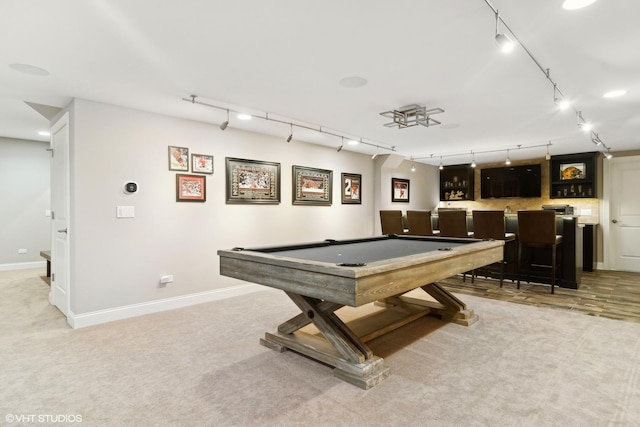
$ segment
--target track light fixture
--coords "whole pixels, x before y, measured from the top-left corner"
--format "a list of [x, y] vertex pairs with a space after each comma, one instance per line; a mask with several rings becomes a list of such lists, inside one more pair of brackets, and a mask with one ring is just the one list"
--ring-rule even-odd
[[227, 116], [227, 120], [220, 125], [220, 129], [224, 131], [228, 126], [229, 124], [229, 109], [226, 109]]
[[442, 156], [440, 156], [440, 161], [439, 170], [443, 170], [444, 168], [442, 160]]
[[591, 123], [586, 122], [582, 116], [582, 112], [581, 111], [577, 111], [577, 124], [579, 128], [586, 132], [587, 132], [591, 131], [592, 127]]
[[474, 168], [477, 166], [475, 160], [474, 152], [472, 150], [471, 152], [472, 156], [472, 160], [470, 165], [473, 169]]
[[551, 145], [551, 141], [549, 141], [548, 145], [547, 143], [546, 152], [545, 159], [548, 160], [552, 159], [551, 158], [551, 156], [549, 152], [549, 146]]
[[344, 144], [344, 137], [342, 137], [341, 141], [341, 145], [338, 147], [337, 152], [338, 152], [342, 151]]
[[286, 141], [287, 143], [291, 142], [293, 135], [293, 125], [292, 123], [290, 124], [291, 128], [291, 132], [287, 138], [286, 137]]
[[602, 145], [602, 141], [600, 140], [599, 136], [596, 132], [592, 131], [591, 132], [591, 139], [594, 144], [598, 146]]
[[613, 156], [608, 149], [604, 154], [604, 155], [606, 158], [607, 159], [611, 159]]
[[557, 86], [554, 82], [553, 86], [554, 88], [554, 103], [560, 111], [561, 110], [565, 110], [569, 108], [570, 104], [570, 102], [564, 98], [564, 97], [557, 88]]
[[496, 32], [495, 38], [496, 42], [500, 48], [503, 53], [509, 53], [515, 48], [515, 43], [505, 34], [499, 32], [499, 22], [500, 20], [498, 11], [496, 10], [495, 14], [496, 18]]
[[511, 163], [511, 161], [509, 155], [509, 149], [507, 149], [507, 156], [505, 162], [506, 165], [510, 165]]

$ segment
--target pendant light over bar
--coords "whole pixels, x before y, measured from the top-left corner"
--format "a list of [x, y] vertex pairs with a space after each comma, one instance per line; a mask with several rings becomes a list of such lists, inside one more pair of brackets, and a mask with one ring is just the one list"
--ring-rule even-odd
[[[269, 117], [269, 113], [265, 113], [265, 116], [255, 115], [245, 115], [249, 118], [256, 118], [268, 121], [291, 125], [290, 126], [291, 131], [289, 136], [286, 140], [288, 143], [293, 137], [293, 127], [310, 130], [318, 133], [332, 136], [337, 138], [341, 138], [342, 143], [337, 151], [341, 151], [344, 146], [344, 140], [345, 136], [337, 133], [328, 131], [319, 126], [317, 128], [292, 122], [280, 120]], [[220, 129], [223, 130], [227, 128], [229, 124], [229, 112], [240, 113], [242, 112], [224, 107], [196, 100], [197, 95], [190, 95], [190, 98], [182, 98], [182, 100], [196, 104], [225, 111], [227, 112], [227, 120], [220, 125]], [[350, 141], [355, 141], [355, 144], [361, 144], [376, 148], [376, 150], [383, 149], [392, 152], [396, 151], [396, 146], [387, 146], [377, 143], [372, 143], [364, 141], [360, 136], [359, 140], [352, 137], [345, 137]]]

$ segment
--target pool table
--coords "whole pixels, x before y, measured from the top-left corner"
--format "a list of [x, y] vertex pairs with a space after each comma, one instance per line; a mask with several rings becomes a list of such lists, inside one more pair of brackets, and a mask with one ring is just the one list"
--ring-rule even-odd
[[266, 333], [260, 344], [279, 351], [292, 350], [334, 367], [334, 375], [346, 381], [365, 389], [373, 387], [389, 375], [389, 369], [382, 358], [376, 356], [365, 343], [370, 340], [428, 314], [468, 325], [478, 318], [462, 301], [434, 282], [502, 260], [504, 242], [454, 238], [388, 235], [368, 238], [345, 240], [328, 240], [312, 243], [254, 248], [237, 248], [217, 251], [220, 258], [220, 274], [226, 276], [283, 290], [302, 312], [281, 324], [275, 333]]

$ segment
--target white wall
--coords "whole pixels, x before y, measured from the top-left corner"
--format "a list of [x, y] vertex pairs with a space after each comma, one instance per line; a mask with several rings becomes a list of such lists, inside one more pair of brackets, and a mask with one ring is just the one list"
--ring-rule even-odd
[[[72, 160], [71, 217], [69, 236], [71, 242], [72, 312], [79, 314], [224, 288], [240, 282], [219, 275], [218, 249], [322, 240], [328, 238], [340, 239], [370, 236], [379, 220], [374, 213], [374, 163], [369, 156], [296, 142], [288, 143], [278, 138], [236, 130], [231, 127], [222, 132], [217, 125], [189, 121], [82, 100], [76, 100], [70, 107], [72, 114], [71, 156]], [[225, 203], [225, 156], [282, 163], [281, 203], [277, 205], [229, 205]], [[167, 149], [169, 145], [188, 147], [192, 153], [214, 155], [214, 174], [207, 176], [207, 203], [180, 203], [175, 201], [175, 171], [168, 171]], [[291, 165], [298, 165], [332, 170], [334, 174], [333, 206], [292, 206]], [[362, 174], [362, 205], [341, 205], [339, 196], [341, 172]], [[117, 205], [135, 206], [136, 217], [132, 219], [116, 219]], [[140, 189], [136, 195], [124, 195], [121, 187], [126, 180], [138, 181]], [[163, 287], [158, 286], [159, 276], [172, 273], [176, 282]]]
[[[376, 196], [374, 217], [375, 233], [381, 235], [381, 227], [379, 217], [379, 210], [402, 210], [404, 214], [408, 210], [428, 210], [432, 211], [437, 208], [439, 200], [439, 167], [413, 162], [395, 154], [390, 154], [377, 157], [375, 161], [375, 172]], [[409, 202], [392, 202], [392, 178], [408, 179], [410, 183], [409, 190]], [[415, 167], [415, 171], [411, 171], [412, 166]]]
[[[38, 252], [50, 249], [50, 238], [49, 219], [45, 215], [45, 210], [49, 208], [50, 192], [50, 153], [46, 150], [49, 146], [49, 142], [44, 142], [4, 138], [0, 138], [0, 269], [12, 269], [45, 265]], [[27, 254], [18, 254], [18, 249], [27, 249]]]

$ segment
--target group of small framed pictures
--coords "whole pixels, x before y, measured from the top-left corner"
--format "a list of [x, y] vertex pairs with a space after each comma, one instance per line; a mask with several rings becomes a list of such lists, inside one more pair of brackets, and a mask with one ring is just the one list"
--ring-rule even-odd
[[[280, 204], [280, 163], [226, 157], [225, 161], [226, 171], [226, 204]], [[206, 202], [206, 176], [193, 174], [213, 174], [213, 156], [193, 153], [189, 156], [189, 149], [184, 147], [168, 146], [169, 170], [188, 172], [191, 166], [191, 174], [176, 174], [176, 202]], [[293, 193], [292, 201], [294, 205], [332, 205], [332, 197], [333, 171], [293, 165], [292, 169]], [[350, 173], [341, 173], [341, 204], [361, 204], [361, 192], [362, 178], [360, 174]], [[409, 179], [392, 178], [391, 186], [392, 192], [392, 202], [409, 202], [409, 187], [410, 183]]]
[[206, 202], [206, 176], [193, 174], [213, 174], [213, 156], [193, 153], [189, 156], [189, 149], [185, 147], [169, 146], [168, 148], [169, 170], [189, 172], [190, 166], [192, 174], [180, 174], [176, 174], [176, 201], [183, 202]]
[[[281, 172], [279, 163], [226, 157], [226, 202], [230, 204], [280, 204], [280, 193]], [[191, 174], [176, 174], [176, 202], [206, 202], [206, 176], [197, 174], [213, 174], [213, 156], [193, 153], [189, 157], [189, 148], [168, 145], [169, 170], [187, 172], [191, 169]], [[293, 205], [332, 205], [332, 195], [333, 171], [312, 168], [295, 165], [293, 169]], [[361, 204], [361, 175], [342, 173], [342, 204]]]

